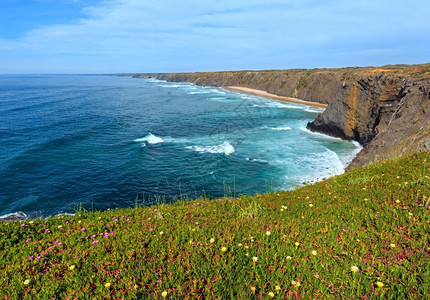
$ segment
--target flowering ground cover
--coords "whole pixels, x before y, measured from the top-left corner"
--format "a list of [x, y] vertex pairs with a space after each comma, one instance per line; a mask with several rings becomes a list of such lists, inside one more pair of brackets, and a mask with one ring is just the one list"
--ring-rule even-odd
[[0, 223], [0, 294], [3, 299], [138, 299], [143, 298], [200, 299], [260, 299], [279, 298], [302, 299], [335, 298], [358, 299], [384, 298], [393, 299], [430, 299], [430, 153], [428, 152], [348, 171], [343, 175], [291, 191], [235, 198], [201, 199], [164, 205], [92, 212], [78, 212], [74, 215], [14, 222]]

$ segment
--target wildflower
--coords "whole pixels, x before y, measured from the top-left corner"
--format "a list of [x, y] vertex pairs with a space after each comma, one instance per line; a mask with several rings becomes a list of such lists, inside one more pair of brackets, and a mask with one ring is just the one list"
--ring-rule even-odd
[[58, 225], [58, 228], [61, 229], [62, 227], [62, 225]]
[[163, 235], [165, 233], [162, 231], [158, 234]]
[[356, 266], [352, 266], [351, 269], [352, 272], [355, 273], [359, 271], [359, 268]]
[[238, 246], [241, 247], [242, 245], [242, 243], [238, 243]]
[[94, 244], [95, 244], [99, 242], [98, 240], [95, 240], [91, 243]]
[[164, 299], [167, 295], [167, 291], [163, 291], [161, 295]]
[[79, 220], [78, 223], [79, 224], [83, 221]]
[[279, 286], [275, 286], [275, 290], [278, 291], [282, 288]]
[[255, 292], [256, 291], [256, 287], [252, 286], [251, 288], [252, 292]]
[[293, 258], [291, 256], [287, 256], [286, 258], [287, 260], [291, 260]]
[[76, 265], [71, 265], [71, 267], [70, 265], [68, 269], [72, 271], [74, 270], [75, 266]]
[[317, 255], [317, 252], [318, 251], [314, 250], [310, 253], [315, 256]]
[[394, 202], [399, 203], [400, 203], [400, 200], [397, 200]]
[[376, 285], [380, 288], [382, 288], [384, 285], [382, 282], [378, 281], [377, 280]]
[[269, 292], [268, 295], [269, 297], [273, 298], [275, 296], [273, 292]]
[[33, 221], [29, 221], [29, 224], [33, 224], [34, 222]]
[[23, 283], [25, 284], [23, 285], [28, 285], [30, 282], [29, 278], [28, 280], [27, 278]]
[[255, 257], [252, 258], [253, 262], [257, 262], [258, 261], [258, 257], [253, 256]]
[[221, 250], [222, 252], [226, 252], [227, 250], [227, 248], [226, 247], [222, 247]]
[[106, 283], [104, 286], [107, 288], [108, 288], [112, 285], [110, 283]]
[[300, 243], [296, 242], [295, 241], [295, 246], [298, 247], [300, 246]]
[[309, 204], [309, 207], [313, 207], [313, 204]]
[[291, 284], [295, 286], [297, 283], [296, 281], [291, 281]]
[[393, 243], [391, 243], [390, 246], [391, 248], [395, 248], [397, 246]]
[[81, 231], [85, 231], [85, 228], [81, 228]]
[[269, 236], [271, 235], [271, 232], [270, 231], [266, 231], [266, 235]]

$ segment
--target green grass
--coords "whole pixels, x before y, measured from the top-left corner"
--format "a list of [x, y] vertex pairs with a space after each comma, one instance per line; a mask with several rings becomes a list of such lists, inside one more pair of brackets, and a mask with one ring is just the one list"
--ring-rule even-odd
[[[266, 299], [270, 298], [313, 299], [325, 298], [364, 299], [384, 298], [391, 299], [430, 299], [430, 208], [430, 153], [428, 152], [348, 171], [344, 175], [288, 192], [278, 192], [235, 199], [201, 199], [164, 205], [83, 213], [75, 215], [0, 224], [0, 295], [5, 299], [111, 299], [162, 298], [162, 292], [169, 299]], [[351, 271], [353, 266], [358, 268], [357, 272]]]

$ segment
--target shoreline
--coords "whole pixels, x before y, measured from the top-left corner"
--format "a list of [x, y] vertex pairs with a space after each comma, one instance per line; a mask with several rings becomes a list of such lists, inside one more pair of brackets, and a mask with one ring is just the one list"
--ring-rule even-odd
[[225, 86], [224, 89], [235, 92], [239, 92], [243, 93], [257, 96], [280, 101], [306, 105], [323, 108], [328, 108], [326, 107], [329, 105], [316, 102], [303, 100], [291, 97], [281, 96], [269, 93], [265, 91], [249, 88], [245, 87], [231, 86]]

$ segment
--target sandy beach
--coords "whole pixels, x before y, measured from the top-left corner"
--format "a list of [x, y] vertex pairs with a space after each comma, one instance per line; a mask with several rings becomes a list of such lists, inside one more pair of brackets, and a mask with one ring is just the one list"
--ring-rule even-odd
[[280, 96], [273, 94], [269, 93], [265, 91], [254, 89], [244, 87], [232, 86], [226, 86], [228, 87], [223, 87], [224, 89], [236, 92], [239, 92], [253, 95], [272, 99], [282, 101], [294, 103], [301, 104], [318, 107], [326, 108], [328, 104], [322, 104], [317, 102], [307, 101], [295, 98], [290, 97]]

